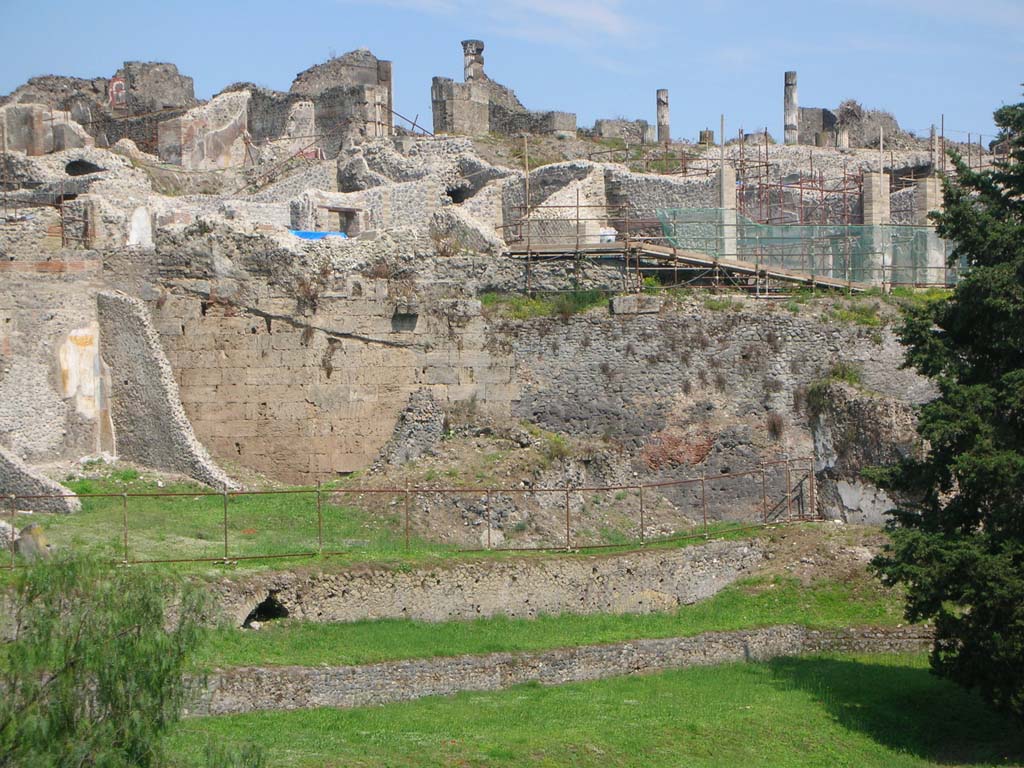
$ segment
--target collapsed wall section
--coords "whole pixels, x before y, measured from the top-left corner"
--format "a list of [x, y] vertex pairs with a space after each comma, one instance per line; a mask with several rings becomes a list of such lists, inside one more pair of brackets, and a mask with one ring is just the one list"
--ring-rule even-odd
[[[60, 498], [24, 498], [17, 501], [17, 509], [37, 512], [70, 513], [81, 511], [81, 503], [68, 489], [32, 469], [11, 452], [0, 446], [0, 497], [8, 495], [25, 496], [60, 496]], [[6, 503], [0, 512], [6, 512]]]
[[141, 301], [121, 293], [102, 292], [97, 295], [97, 312], [99, 320], [102, 357], [112, 371], [111, 411], [120, 455], [148, 467], [183, 474], [212, 487], [232, 489], [238, 487], [213, 461], [196, 437], [181, 404], [178, 387], [145, 306]]

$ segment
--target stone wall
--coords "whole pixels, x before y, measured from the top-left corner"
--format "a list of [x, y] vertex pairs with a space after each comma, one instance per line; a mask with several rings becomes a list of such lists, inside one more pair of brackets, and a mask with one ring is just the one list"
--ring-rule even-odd
[[123, 294], [100, 292], [96, 298], [100, 332], [102, 358], [112, 368], [111, 411], [120, 455], [149, 467], [179, 473], [216, 488], [237, 488], [236, 484], [211, 460], [204, 447], [197, 441], [179, 400], [178, 389], [145, 306], [141, 301]]
[[[88, 251], [61, 251], [59, 234], [53, 246], [43, 241], [0, 260], [0, 384], [0, 443], [28, 462], [68, 459], [113, 449], [108, 409], [102, 394], [102, 370], [99, 362], [95, 294], [102, 286], [102, 262], [97, 253]], [[51, 223], [42, 212], [36, 216], [43, 223], [43, 235]], [[19, 224], [0, 225], [0, 237], [7, 227], [18, 228]]]
[[61, 496], [61, 498], [47, 498], [19, 499], [16, 504], [16, 509], [20, 511], [67, 513], [80, 511], [81, 507], [80, 501], [66, 488], [27, 466], [16, 456], [0, 445], [0, 505], [0, 518], [10, 510], [3, 496], [11, 495], [26, 496]]
[[[85, 79], [50, 75], [33, 78], [6, 97], [0, 99], [0, 103], [41, 104], [52, 110], [63, 110], [93, 138], [98, 146], [111, 146], [123, 138], [131, 139], [143, 150], [156, 154], [158, 125], [161, 121], [172, 118], [197, 105], [192, 78], [181, 75], [174, 64], [153, 62], [125, 62], [112, 78]], [[115, 100], [112, 96], [112, 86], [116, 83], [121, 96]]]
[[188, 714], [193, 715], [223, 715], [268, 710], [288, 710], [312, 708], [373, 706], [436, 695], [448, 695], [461, 691], [495, 691], [528, 682], [553, 685], [700, 666], [745, 662], [760, 662], [807, 653], [921, 653], [931, 646], [931, 634], [927, 628], [881, 629], [872, 628], [818, 631], [796, 626], [775, 626], [761, 629], [706, 633], [690, 638], [643, 639], [620, 643], [543, 651], [405, 660], [360, 666], [310, 668], [290, 666], [218, 670], [210, 676], [207, 687]]
[[158, 131], [158, 147], [160, 159], [164, 162], [179, 165], [188, 170], [210, 170], [240, 166], [246, 161], [246, 147], [243, 139], [248, 127], [248, 104], [251, 94], [247, 91], [234, 91], [217, 96], [209, 103], [191, 110], [182, 116], [161, 122]]
[[565, 558], [553, 557], [462, 562], [403, 571], [384, 568], [335, 573], [285, 572], [257, 574], [210, 585], [225, 614], [238, 626], [271, 592], [288, 610], [290, 617], [315, 622], [348, 622], [369, 619], [398, 618], [437, 622], [503, 615], [532, 618], [542, 614], [645, 613], [669, 610], [707, 598], [758, 566], [764, 555], [750, 542], [715, 542], [679, 549], [642, 551], [612, 555]]
[[437, 77], [432, 78], [431, 95], [434, 132], [438, 134], [453, 134], [473, 136], [484, 136], [491, 132], [512, 137], [522, 133], [545, 134], [576, 134], [576, 114], [557, 111], [530, 111], [523, 106], [512, 89], [489, 78], [484, 71], [483, 42], [478, 40], [462, 41], [464, 56], [464, 82], [459, 83], [449, 78]]
[[219, 457], [288, 482], [311, 482], [369, 466], [391, 435], [397, 419], [412, 392], [426, 387], [442, 405], [477, 398], [483, 407], [506, 413], [518, 390], [511, 381], [511, 363], [502, 355], [488, 350], [478, 302], [454, 299], [415, 302], [408, 283], [353, 274], [324, 284], [309, 282], [299, 298], [269, 298], [252, 307], [177, 295], [153, 312], [188, 414], [200, 439]]
[[860, 471], [868, 467], [888, 465], [918, 454], [920, 450], [920, 439], [916, 431], [916, 417], [912, 405], [890, 397], [883, 397], [837, 381], [815, 391], [811, 409], [811, 424], [814, 441], [819, 494], [819, 508], [826, 517], [852, 523], [880, 525], [886, 522], [885, 513], [895, 506], [894, 501], [883, 491], [861, 477]]
[[392, 135], [393, 113], [392, 62], [378, 59], [367, 49], [358, 49], [305, 70], [297, 75], [290, 88], [290, 94], [299, 94], [315, 104], [317, 134], [322, 136], [320, 144], [329, 157], [336, 154], [345, 136], [354, 134], [365, 138]]
[[609, 139], [621, 139], [629, 144], [656, 144], [655, 126], [642, 119], [631, 121], [623, 119], [597, 119], [592, 132], [595, 137]]
[[[695, 302], [653, 314], [619, 316], [600, 309], [562, 321], [550, 317], [496, 326], [493, 334], [510, 345], [516, 365], [514, 380], [522, 383], [522, 393], [513, 410], [514, 415], [552, 430], [611, 441], [638, 455], [637, 471], [648, 479], [672, 480], [707, 473], [712, 479], [707, 489], [709, 516], [747, 519], [758, 514], [762, 497], [760, 479], [754, 475], [741, 482], [714, 478], [787, 452], [790, 456], [809, 456], [813, 447], [803, 411], [802, 398], [807, 388], [840, 359], [861, 369], [865, 388], [913, 402], [929, 398], [933, 389], [912, 371], [900, 370], [902, 349], [888, 330], [879, 340], [856, 326], [838, 326], [762, 304], [749, 303], [746, 308], [710, 309]], [[699, 486], [666, 489], [667, 496], [685, 510], [700, 510]], [[768, 417], [781, 420], [782, 436], [771, 437]], [[785, 479], [774, 473], [767, 480], [775, 493]]]

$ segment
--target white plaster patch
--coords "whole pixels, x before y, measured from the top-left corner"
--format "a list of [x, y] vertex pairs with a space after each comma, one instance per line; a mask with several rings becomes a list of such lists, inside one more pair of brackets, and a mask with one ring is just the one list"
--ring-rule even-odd
[[886, 522], [886, 512], [892, 509], [896, 506], [891, 497], [882, 490], [873, 485], [857, 481], [838, 480], [836, 485], [838, 494], [843, 507], [844, 516], [847, 522], [852, 523], [875, 525], [880, 525]]
[[143, 248], [154, 248], [152, 225], [152, 217], [150, 212], [147, 208], [140, 206], [133, 211], [129, 222], [129, 228], [127, 244], [130, 246], [135, 246]]

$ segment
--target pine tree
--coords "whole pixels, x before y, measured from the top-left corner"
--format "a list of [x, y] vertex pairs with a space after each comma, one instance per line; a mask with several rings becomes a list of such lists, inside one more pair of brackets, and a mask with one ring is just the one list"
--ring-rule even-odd
[[907, 364], [934, 380], [940, 395], [920, 409], [918, 430], [926, 449], [923, 457], [875, 473], [875, 478], [902, 500], [890, 523], [891, 544], [873, 563], [885, 582], [906, 587], [906, 617], [912, 621], [934, 620], [936, 636], [931, 656], [932, 671], [978, 691], [994, 705], [1024, 720], [1024, 107], [1024, 103], [999, 108], [994, 118], [1009, 149], [1008, 157], [989, 170], [971, 170], [951, 151], [956, 177], [944, 181], [944, 211], [932, 215], [940, 235], [955, 244], [951, 259], [968, 267], [950, 298], [907, 311], [900, 336], [908, 348]]

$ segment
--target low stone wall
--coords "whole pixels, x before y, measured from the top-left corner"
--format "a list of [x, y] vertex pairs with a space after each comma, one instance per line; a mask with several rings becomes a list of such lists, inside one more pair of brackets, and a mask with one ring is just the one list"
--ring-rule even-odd
[[926, 650], [932, 641], [929, 630], [919, 627], [886, 630], [873, 628], [817, 631], [795, 626], [779, 626], [746, 631], [712, 632], [688, 638], [646, 639], [606, 645], [585, 646], [539, 652], [505, 653], [398, 661], [360, 666], [332, 667], [252, 667], [216, 671], [209, 679], [207, 689], [189, 715], [235, 714], [263, 710], [288, 710], [321, 707], [352, 707], [378, 705], [470, 690], [493, 691], [528, 682], [555, 685], [617, 676], [748, 661], [764, 661], [778, 657], [817, 652], [910, 652]]
[[287, 608], [290, 617], [314, 622], [347, 622], [368, 619], [396, 618], [429, 621], [463, 620], [500, 615], [530, 618], [539, 614], [640, 613], [667, 610], [708, 598], [755, 567], [764, 556], [751, 542], [713, 542], [682, 549], [642, 551], [614, 555], [487, 560], [406, 571], [369, 568], [338, 573], [306, 573], [288, 572], [257, 574], [236, 580], [226, 580], [210, 586], [227, 616], [240, 625], [254, 608], [271, 593]]

